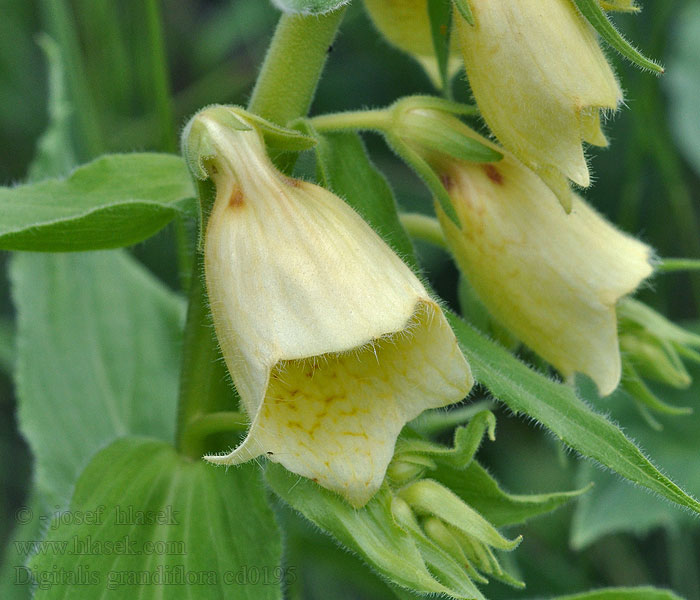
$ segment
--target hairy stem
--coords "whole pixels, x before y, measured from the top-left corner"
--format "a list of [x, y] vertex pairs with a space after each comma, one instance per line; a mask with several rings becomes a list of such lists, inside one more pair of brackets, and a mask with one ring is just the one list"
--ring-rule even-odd
[[391, 112], [385, 108], [380, 110], [352, 111], [337, 113], [324, 114], [310, 119], [310, 123], [318, 132], [346, 130], [365, 130], [386, 131], [390, 124]]
[[447, 242], [441, 227], [439, 221], [433, 217], [416, 213], [400, 213], [400, 219], [401, 223], [411, 237], [425, 241], [442, 248], [447, 248]]
[[342, 8], [321, 16], [283, 15], [279, 22], [258, 78], [248, 107], [250, 111], [281, 125], [285, 125], [294, 119], [306, 115], [309, 109], [326, 60], [328, 49], [334, 39], [345, 10]]
[[662, 272], [669, 272], [693, 270], [700, 270], [700, 259], [684, 258], [668, 258], [662, 260], [656, 267], [657, 271]]

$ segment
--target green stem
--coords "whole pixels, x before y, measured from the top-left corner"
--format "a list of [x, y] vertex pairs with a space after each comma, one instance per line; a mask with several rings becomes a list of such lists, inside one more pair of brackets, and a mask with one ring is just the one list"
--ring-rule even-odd
[[441, 226], [439, 222], [436, 218], [421, 214], [415, 213], [400, 213], [399, 217], [402, 225], [410, 236], [425, 241], [442, 248], [447, 249], [448, 245]]
[[356, 111], [352, 111], [326, 114], [315, 117], [309, 120], [310, 124], [319, 132], [345, 130], [373, 130], [383, 132], [387, 131], [390, 125], [391, 117], [391, 111], [387, 109], [376, 109], [378, 110]]
[[[344, 9], [319, 17], [282, 16], [267, 55], [249, 106], [250, 110], [274, 122], [282, 124], [305, 115], [313, 97], [330, 44], [340, 23]], [[209, 314], [208, 299], [203, 278], [203, 255], [198, 250], [191, 280], [188, 314], [185, 329], [176, 438], [176, 446], [180, 452], [193, 458], [198, 458], [206, 436], [210, 435], [210, 429], [197, 423], [209, 423], [207, 414], [231, 411], [237, 397], [229, 384], [227, 371], [219, 349]], [[211, 180], [197, 183], [201, 209], [200, 231], [205, 231], [207, 218], [216, 194]], [[233, 419], [213, 418], [212, 423], [234, 425]]]
[[174, 125], [175, 120], [168, 76], [167, 63], [161, 18], [159, 0], [147, 0], [145, 4], [146, 22], [150, 54], [151, 72], [155, 110], [159, 120], [162, 149], [168, 152], [177, 152], [177, 139]]
[[248, 107], [250, 111], [281, 125], [285, 125], [294, 119], [306, 115], [309, 109], [326, 60], [328, 48], [332, 43], [346, 8], [341, 8], [335, 11], [319, 16], [283, 15], [279, 22], [258, 78]]
[[233, 431], [244, 433], [249, 425], [249, 421], [243, 413], [236, 411], [219, 411], [199, 416], [190, 421], [187, 428], [184, 432], [181, 444], [181, 449], [184, 454], [193, 458], [202, 456], [205, 452], [203, 441], [209, 436], [218, 433], [225, 433]]
[[663, 259], [656, 267], [657, 272], [671, 272], [693, 270], [700, 270], [700, 259], [684, 258], [669, 258], [667, 259]]
[[221, 356], [209, 316], [209, 310], [205, 286], [203, 281], [201, 253], [197, 253], [197, 260], [191, 278], [191, 286], [186, 326], [185, 330], [179, 399], [179, 407], [176, 437], [176, 446], [182, 453], [195, 458], [199, 457], [203, 439], [195, 439], [190, 431], [192, 425], [208, 414], [236, 408], [236, 396], [230, 385], [225, 365]]

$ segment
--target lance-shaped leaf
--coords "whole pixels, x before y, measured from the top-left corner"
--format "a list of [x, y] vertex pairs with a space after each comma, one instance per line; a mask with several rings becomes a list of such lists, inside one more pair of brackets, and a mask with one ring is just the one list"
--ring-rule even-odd
[[[130, 437], [119, 440], [98, 453], [79, 477], [67, 515], [91, 515], [86, 518], [54, 518], [46, 538], [29, 564], [32, 573], [22, 572], [25, 581], [35, 579], [38, 584], [36, 600], [73, 599], [82, 600], [103, 597], [186, 597], [190, 594], [202, 599], [279, 600], [286, 575], [278, 566], [281, 559], [281, 542], [274, 516], [266, 502], [259, 469], [254, 464], [237, 469], [235, 476], [178, 455], [171, 445], [156, 440]], [[69, 573], [73, 576], [47, 584], [51, 573]], [[260, 577], [264, 569], [269, 569], [270, 577]]]
[[184, 307], [180, 299], [164, 287], [130, 257], [119, 251], [98, 253], [53, 255], [30, 253], [15, 255], [10, 267], [13, 298], [18, 310], [16, 383], [19, 402], [19, 425], [35, 457], [36, 487], [48, 504], [64, 506], [78, 473], [96, 451], [119, 436], [130, 434], [148, 435], [169, 441], [173, 439], [180, 357], [179, 348]]
[[80, 251], [121, 247], [137, 243], [155, 234], [179, 213], [193, 206], [194, 190], [184, 162], [175, 155], [148, 153], [106, 155], [78, 168], [67, 179], [52, 179], [30, 184], [0, 189], [0, 249], [43, 251]]
[[574, 0], [575, 4], [583, 16], [588, 20], [598, 33], [606, 42], [623, 56], [639, 67], [645, 69], [658, 73], [663, 73], [664, 69], [656, 62], [646, 57], [636, 49], [621, 35], [610, 21], [604, 11], [599, 0]]
[[589, 488], [568, 492], [524, 495], [510, 494], [502, 490], [490, 474], [477, 462], [473, 460], [465, 470], [456, 469], [442, 464], [434, 471], [430, 471], [430, 477], [451, 490], [492, 524], [497, 527], [525, 522], [531, 518], [554, 510], [585, 492]]
[[537, 420], [553, 432], [565, 443], [585, 456], [593, 458], [628, 479], [643, 486], [684, 507], [700, 513], [700, 503], [663, 475], [625, 435], [620, 429], [603, 416], [595, 412], [578, 397], [570, 386], [554, 382], [531, 369], [515, 358], [505, 349], [487, 339], [459, 318], [450, 315], [449, 319], [473, 370], [476, 380], [486, 386], [493, 395], [506, 404], [516, 413], [524, 413]]

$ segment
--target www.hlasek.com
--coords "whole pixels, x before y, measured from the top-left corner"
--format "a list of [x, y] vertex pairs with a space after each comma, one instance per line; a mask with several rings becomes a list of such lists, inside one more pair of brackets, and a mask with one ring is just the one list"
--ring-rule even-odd
[[186, 552], [185, 542], [181, 540], [143, 540], [131, 537], [127, 534], [115, 540], [104, 540], [94, 539], [90, 534], [85, 537], [74, 536], [68, 540], [27, 540], [14, 542], [15, 549], [18, 555], [27, 557], [37, 555], [70, 556], [141, 555], [184, 556]]

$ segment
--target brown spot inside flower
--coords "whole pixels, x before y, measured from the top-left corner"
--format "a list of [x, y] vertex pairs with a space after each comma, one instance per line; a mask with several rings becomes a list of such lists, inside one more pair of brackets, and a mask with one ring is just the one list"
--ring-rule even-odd
[[244, 204], [244, 196], [242, 191], [240, 188], [236, 188], [232, 193], [229, 200], [228, 207], [234, 209], [241, 208]]
[[448, 174], [444, 173], [439, 176], [441, 182], [445, 189], [449, 192], [450, 190], [453, 186], [453, 180]]
[[486, 174], [490, 180], [499, 185], [503, 185], [503, 176], [499, 170], [492, 164], [487, 164], [483, 166]]

